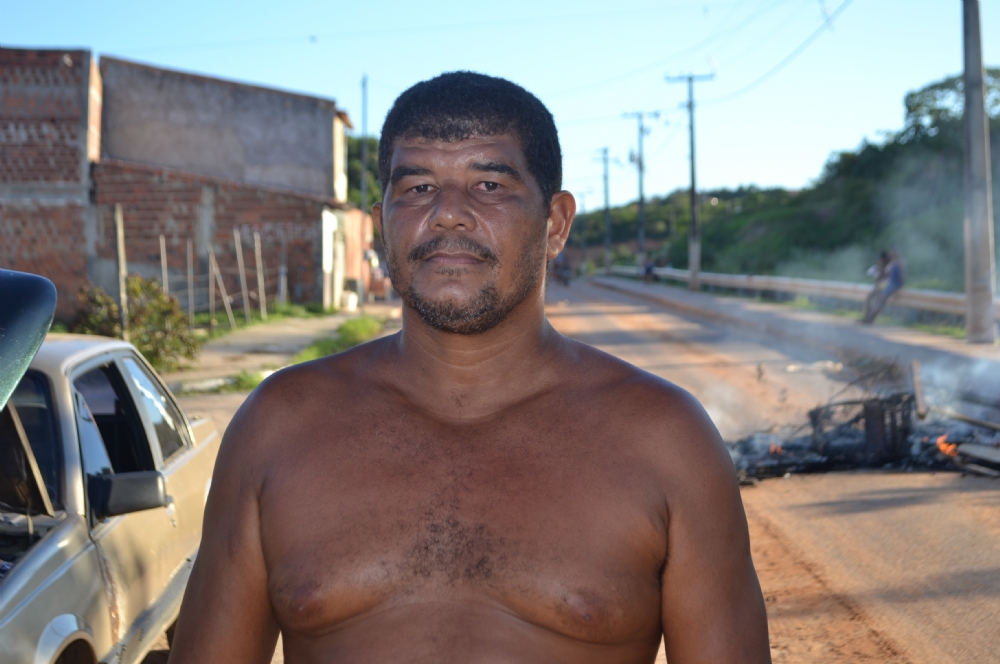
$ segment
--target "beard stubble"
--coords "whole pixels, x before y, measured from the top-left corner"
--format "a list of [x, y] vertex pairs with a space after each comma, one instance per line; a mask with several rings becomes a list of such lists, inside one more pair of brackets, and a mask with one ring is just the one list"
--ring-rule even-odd
[[[423, 321], [439, 331], [465, 335], [480, 334], [496, 327], [522, 302], [537, 285], [541, 277], [539, 264], [544, 253], [544, 245], [541, 241], [540, 233], [536, 233], [514, 262], [514, 284], [508, 293], [502, 294], [497, 290], [495, 278], [490, 279], [475, 295], [464, 300], [445, 298], [436, 300], [422, 296], [414, 287], [412, 281], [403, 283], [398, 254], [390, 250], [387, 256], [387, 267], [391, 281], [405, 304], [417, 311]], [[412, 267], [434, 252], [445, 248], [471, 252], [491, 265], [495, 273], [502, 267], [500, 258], [493, 250], [466, 237], [438, 237], [413, 249], [406, 258]], [[455, 269], [455, 275], [460, 274], [460, 269]], [[541, 231], [547, 226], [541, 224]]]

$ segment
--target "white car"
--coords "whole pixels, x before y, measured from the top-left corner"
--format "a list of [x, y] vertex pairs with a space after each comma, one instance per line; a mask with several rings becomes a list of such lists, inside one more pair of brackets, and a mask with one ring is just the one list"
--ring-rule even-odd
[[201, 535], [204, 509], [220, 439], [210, 419], [188, 420], [160, 379], [131, 345], [111, 338], [49, 333], [0, 415], [0, 662], [7, 664], [76, 664], [140, 662], [160, 634], [174, 623]]

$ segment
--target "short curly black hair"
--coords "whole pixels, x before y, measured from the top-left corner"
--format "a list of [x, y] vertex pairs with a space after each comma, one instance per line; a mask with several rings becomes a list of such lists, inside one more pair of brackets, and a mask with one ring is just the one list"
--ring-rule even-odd
[[546, 206], [562, 185], [562, 158], [558, 135], [552, 115], [539, 99], [520, 86], [505, 79], [466, 71], [445, 73], [414, 85], [405, 91], [396, 99], [383, 124], [379, 146], [379, 173], [383, 192], [389, 183], [391, 159], [396, 141], [401, 138], [420, 138], [430, 140], [456, 141], [474, 137], [488, 137], [510, 132], [518, 137], [529, 170], [539, 185]]

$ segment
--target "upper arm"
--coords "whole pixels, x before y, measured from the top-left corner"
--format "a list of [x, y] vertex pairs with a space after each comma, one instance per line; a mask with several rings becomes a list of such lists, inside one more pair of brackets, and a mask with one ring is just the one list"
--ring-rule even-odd
[[185, 594], [171, 650], [170, 662], [253, 663], [265, 664], [271, 660], [278, 634], [278, 629], [269, 598], [266, 571], [260, 538], [259, 497], [262, 480], [258, 469], [263, 467], [259, 442], [267, 433], [253, 413], [259, 409], [260, 395], [254, 394], [242, 407], [226, 431], [220, 450], [206, 507], [201, 544]]
[[667, 559], [662, 578], [662, 619], [667, 657], [672, 664], [695, 662], [770, 662], [766, 610], [751, 556], [747, 523], [732, 462], [715, 428], [702, 408], [693, 398], [687, 397], [676, 433], [678, 437], [671, 449], [672, 458], [668, 496]]

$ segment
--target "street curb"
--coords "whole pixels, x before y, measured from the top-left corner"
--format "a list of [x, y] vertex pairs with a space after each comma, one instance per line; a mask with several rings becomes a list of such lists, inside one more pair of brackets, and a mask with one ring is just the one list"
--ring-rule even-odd
[[[750, 329], [803, 345], [838, 354], [846, 353], [893, 363], [907, 376], [910, 371], [911, 362], [917, 359], [924, 367], [924, 371], [950, 374], [961, 378], [959, 386], [969, 393], [995, 401], [1000, 393], [1000, 357], [962, 355], [944, 348], [937, 348], [897, 339], [887, 339], [869, 332], [866, 327], [810, 321], [782, 319], [779, 312], [761, 312], [742, 316], [720, 310], [725, 304], [713, 306], [686, 301], [700, 294], [677, 293], [675, 298], [661, 286], [649, 287], [636, 283], [634, 287], [618, 278], [598, 277], [589, 279], [593, 285], [654, 303], [684, 314], [733, 327]], [[732, 302], [732, 311], [743, 311], [743, 305], [749, 303], [737, 301]]]

